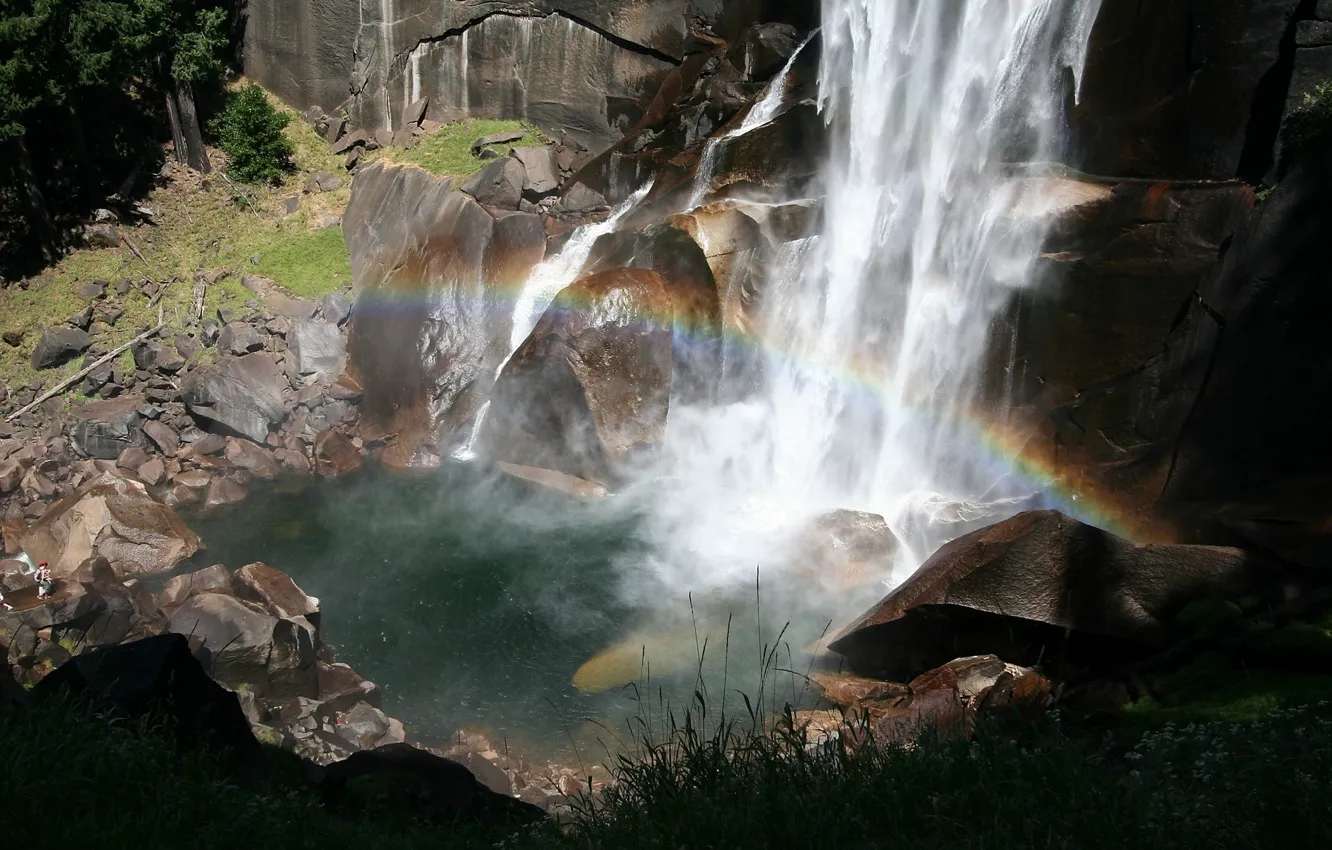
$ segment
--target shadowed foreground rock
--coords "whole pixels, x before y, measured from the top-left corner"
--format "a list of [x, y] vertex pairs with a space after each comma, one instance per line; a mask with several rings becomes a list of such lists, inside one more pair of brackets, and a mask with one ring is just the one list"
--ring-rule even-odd
[[832, 641], [829, 648], [846, 656], [855, 670], [891, 678], [912, 676], [957, 656], [995, 653], [1012, 662], [1029, 665], [1055, 656], [1089, 663], [1108, 656], [1122, 659], [1162, 645], [1170, 638], [1172, 617], [1188, 602], [1213, 595], [1233, 598], [1256, 592], [1282, 594], [1297, 577], [1232, 547], [1135, 544], [1052, 511], [1032, 511], [965, 536], [941, 548], [916, 573]]
[[397, 809], [439, 825], [461, 822], [509, 823], [515, 826], [540, 822], [545, 818], [545, 812], [536, 806], [490, 790], [463, 765], [404, 743], [389, 745], [356, 753], [316, 774], [315, 785], [322, 790], [326, 805], [350, 813], [369, 810]]
[[40, 682], [31, 692], [36, 703], [60, 694], [89, 698], [126, 718], [168, 720], [183, 751], [209, 746], [224, 754], [224, 766], [237, 776], [256, 780], [266, 773], [263, 754], [234, 695], [210, 679], [191, 652], [184, 636], [169, 634], [87, 652], [67, 662]]

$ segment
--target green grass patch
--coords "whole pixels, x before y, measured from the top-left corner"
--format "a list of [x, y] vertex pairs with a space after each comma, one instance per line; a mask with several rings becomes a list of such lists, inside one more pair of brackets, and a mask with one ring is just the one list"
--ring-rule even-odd
[[418, 137], [416, 146], [411, 151], [398, 148], [382, 149], [373, 153], [370, 159], [415, 164], [437, 175], [457, 177], [468, 177], [487, 163], [472, 154], [471, 145], [478, 138], [500, 132], [521, 132], [525, 134], [522, 140], [493, 148], [503, 156], [509, 148], [540, 144], [540, 132], [535, 126], [515, 121], [484, 119], [470, 119], [443, 125], [436, 133]]
[[[98, 278], [112, 282], [129, 277], [136, 286], [120, 301], [126, 312], [96, 344], [110, 350], [156, 323], [157, 311], [137, 290], [143, 278], [161, 281], [177, 276], [160, 301], [169, 327], [168, 335], [188, 323], [195, 272], [228, 268], [236, 273], [209, 288], [205, 304], [206, 315], [223, 306], [241, 309], [256, 297], [239, 284], [243, 274], [264, 274], [303, 297], [315, 298], [351, 285], [350, 267], [340, 227], [327, 225], [343, 212], [350, 195], [350, 180], [342, 169], [342, 158], [331, 154], [325, 140], [289, 109], [273, 99], [273, 103], [293, 118], [282, 131], [292, 145], [295, 170], [274, 186], [243, 186], [224, 176], [225, 155], [210, 148], [215, 173], [204, 176], [168, 164], [147, 200], [162, 210], [157, 225], [122, 226], [122, 231], [142, 256], [141, 260], [129, 248], [77, 250], [24, 284], [0, 290], [0, 325], [23, 328], [28, 334], [16, 349], [0, 343], [0, 381], [11, 388], [40, 380], [48, 387], [81, 368], [81, 360], [37, 374], [28, 366], [32, 351], [45, 327], [61, 323], [84, 306], [73, 292], [80, 283]], [[311, 173], [324, 170], [344, 177], [345, 185], [335, 191], [304, 196], [300, 191]], [[300, 197], [298, 212], [283, 217], [283, 201], [294, 196]]]

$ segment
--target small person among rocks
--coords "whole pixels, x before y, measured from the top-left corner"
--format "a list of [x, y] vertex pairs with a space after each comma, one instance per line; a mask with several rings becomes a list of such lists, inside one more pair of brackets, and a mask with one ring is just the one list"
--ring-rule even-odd
[[41, 561], [38, 565], [36, 576], [39, 599], [46, 599], [53, 595], [54, 591], [54, 581], [46, 561]]
[[13, 606], [9, 604], [5, 601], [4, 596], [3, 588], [0, 588], [0, 610], [8, 611], [13, 610]]

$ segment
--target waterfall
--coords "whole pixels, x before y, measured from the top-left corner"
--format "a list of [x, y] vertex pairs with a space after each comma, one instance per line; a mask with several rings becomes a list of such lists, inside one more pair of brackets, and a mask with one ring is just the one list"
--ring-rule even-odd
[[[615, 231], [619, 224], [652, 189], [653, 181], [649, 180], [627, 199], [617, 206], [605, 220], [581, 226], [571, 234], [563, 249], [557, 254], [544, 260], [534, 267], [515, 302], [511, 320], [511, 330], [508, 351], [493, 375], [498, 380], [509, 360], [526, 339], [558, 293], [576, 280], [599, 237]], [[487, 400], [478, 411], [466, 440], [452, 455], [455, 460], [468, 461], [475, 458], [475, 446], [491, 403]]]
[[761, 99], [751, 107], [739, 126], [717, 138], [706, 140], [690, 196], [685, 207], [687, 211], [702, 204], [711, 187], [711, 183], [717, 167], [721, 147], [725, 142], [744, 135], [772, 121], [783, 103], [789, 75], [797, 59], [803, 50], [818, 33], [817, 28], [795, 49], [781, 70], [768, 84]]
[[[824, 170], [825, 214], [822, 232], [801, 247], [799, 264], [774, 264], [767, 277], [757, 343], [766, 361], [765, 379], [755, 399], [718, 409], [673, 410], [666, 454], [676, 491], [652, 521], [661, 547], [656, 566], [677, 586], [699, 589], [753, 582], [755, 562], [774, 549], [774, 527], [791, 532], [803, 519], [830, 508], [855, 508], [883, 514], [899, 534], [922, 523], [912, 506], [926, 505], [938, 515], [940, 501], [971, 505], [954, 513], [971, 517], [988, 502], [1001, 513], [1031, 494], [1000, 459], [991, 455], [973, 409], [991, 324], [1016, 292], [1030, 283], [1046, 225], [1015, 213], [1031, 182], [1011, 177], [1011, 164], [1057, 159], [1066, 97], [1077, 94], [1086, 47], [1100, 0], [823, 0], [823, 42], [819, 102], [830, 132], [830, 153]], [[753, 558], [736, 559], [745, 537]]]

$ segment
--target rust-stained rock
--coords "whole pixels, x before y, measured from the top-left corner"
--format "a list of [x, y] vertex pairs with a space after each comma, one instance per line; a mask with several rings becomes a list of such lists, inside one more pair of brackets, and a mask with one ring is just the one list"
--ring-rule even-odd
[[836, 705], [843, 707], [849, 707], [865, 701], [890, 700], [894, 698], [906, 696], [910, 691], [905, 684], [858, 676], [845, 672], [817, 671], [811, 671], [810, 677], [822, 689], [824, 698]]
[[361, 454], [347, 437], [339, 432], [329, 429], [317, 435], [314, 445], [314, 452], [316, 471], [321, 477], [328, 478], [337, 477], [359, 469], [363, 462]]

